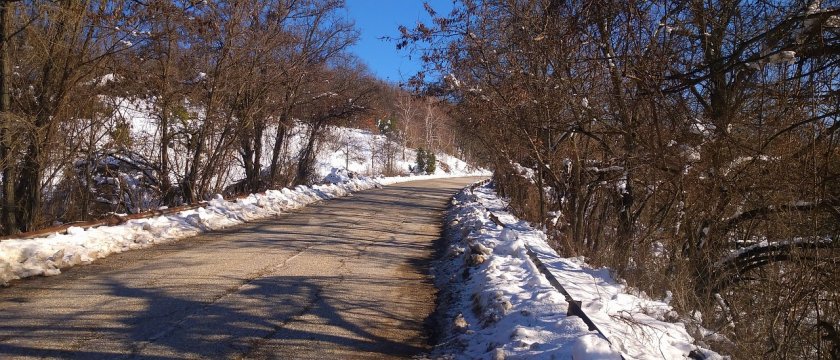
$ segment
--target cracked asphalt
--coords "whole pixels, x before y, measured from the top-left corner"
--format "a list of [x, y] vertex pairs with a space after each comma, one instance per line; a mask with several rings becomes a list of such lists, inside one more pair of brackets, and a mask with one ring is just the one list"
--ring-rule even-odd
[[401, 183], [309, 206], [300, 211], [173, 243], [111, 256], [88, 265], [73, 268], [56, 277], [36, 278], [15, 282], [11, 287], [0, 289], [0, 358], [159, 359], [210, 358], [280, 359], [325, 359], [402, 358], [415, 356], [429, 350], [425, 322], [435, 308], [435, 290], [429, 275], [428, 264], [433, 252], [433, 242], [440, 237], [442, 213], [451, 194], [480, 178], [460, 178]]

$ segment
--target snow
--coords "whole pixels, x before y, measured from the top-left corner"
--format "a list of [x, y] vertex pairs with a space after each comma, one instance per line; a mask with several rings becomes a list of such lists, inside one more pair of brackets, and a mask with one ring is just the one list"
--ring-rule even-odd
[[406, 181], [450, 177], [450, 175], [433, 175], [380, 178], [355, 178], [336, 184], [301, 186], [291, 189], [272, 190], [233, 200], [226, 200], [220, 195], [209, 201], [205, 206], [172, 214], [128, 221], [119, 225], [88, 228], [71, 227], [63, 234], [56, 233], [45, 237], [30, 239], [12, 239], [0, 241], [0, 284], [7, 285], [9, 281], [37, 275], [51, 276], [60, 274], [62, 269], [82, 264], [87, 264], [111, 254], [148, 247], [157, 244], [166, 243], [197, 235], [204, 232], [221, 229], [259, 219], [274, 216], [323, 200], [346, 196], [353, 192]]
[[827, 28], [836, 28], [840, 27], [840, 16], [836, 15], [833, 15], [827, 19], [823, 25]]
[[751, 156], [740, 156], [732, 160], [722, 171], [723, 175], [727, 175], [728, 173], [744, 164], [748, 164], [753, 162], [762, 161], [766, 162], [779, 160], [779, 157], [772, 157], [765, 155], [760, 155], [755, 157]]
[[796, 52], [792, 51], [781, 51], [768, 57], [767, 61], [769, 64], [784, 63], [790, 64], [796, 62]]
[[463, 84], [454, 74], [450, 73], [444, 77], [444, 80], [453, 88], [460, 88]]
[[602, 168], [596, 167], [598, 166], [587, 167], [586, 170], [598, 174], [611, 172], [615, 172], [624, 171], [624, 167], [620, 166], [614, 166], [616, 165]]
[[798, 237], [788, 240], [776, 241], [770, 242], [765, 238], [752, 244], [735, 249], [725, 256], [721, 257], [721, 259], [715, 262], [715, 266], [720, 266], [737, 258], [748, 252], [761, 248], [780, 247], [790, 245], [810, 244], [831, 243], [833, 239], [829, 238], [805, 238]]
[[94, 80], [90, 83], [94, 83], [98, 86], [103, 86], [116, 82], [120, 80], [118, 76], [112, 73], [109, 73], [104, 75], [97, 80]]
[[[820, 21], [818, 15], [825, 12], [834, 10], [832, 9], [822, 9], [822, 5], [820, 0], [812, 0], [808, 5], [804, 13], [803, 27], [795, 32], [795, 39], [798, 44], [801, 44], [804, 40], [804, 33], [810, 32], [816, 27], [820, 25]], [[835, 27], [837, 24], [838, 17], [834, 15], [825, 20], [825, 24], [829, 27]]]
[[[454, 197], [447, 219], [450, 241], [442, 259], [435, 263], [435, 283], [441, 290], [444, 324], [451, 320], [452, 326], [443, 326], [443, 340], [433, 355], [458, 359], [487, 358], [586, 359], [674, 359], [687, 358], [691, 352], [709, 359], [720, 358], [716, 353], [696, 347], [682, 323], [664, 321], [666, 317], [675, 318], [672, 308], [665, 302], [651, 300], [642, 295], [634, 295], [633, 291], [611, 277], [609, 269], [594, 269], [580, 259], [560, 257], [547, 243], [545, 234], [505, 211], [507, 204], [497, 196], [490, 186], [485, 185], [472, 190], [466, 189]], [[581, 307], [601, 332], [591, 331], [580, 317], [567, 315], [569, 304], [566, 297], [549, 282], [529, 256], [528, 251], [532, 252], [568, 293], [571, 299], [581, 302]]]
[[701, 135], [705, 137], [708, 137], [712, 135], [716, 129], [716, 126], [710, 123], [704, 123], [699, 119], [695, 119], [693, 123], [690, 125], [689, 130], [692, 134]]
[[332, 168], [330, 173], [324, 179], [324, 183], [337, 184], [349, 181], [354, 174], [342, 168]]
[[682, 156], [684, 156], [688, 162], [693, 163], [701, 161], [701, 153], [697, 148], [686, 145], [681, 145], [680, 147], [682, 151]]
[[528, 180], [533, 184], [535, 183], [536, 174], [534, 169], [529, 168], [521, 165], [521, 164], [514, 162], [510, 162], [516, 174]]
[[[363, 175], [374, 176], [385, 173], [394, 172], [401, 174], [410, 174], [410, 168], [416, 165], [416, 150], [404, 147], [382, 135], [376, 135], [369, 131], [360, 129], [339, 127], [333, 127], [329, 129], [331, 137], [336, 139], [330, 143], [324, 144], [324, 149], [317, 154], [315, 167], [317, 172], [323, 177], [332, 173], [334, 169], [345, 169], [350, 172]], [[437, 161], [435, 175], [468, 175], [480, 170], [455, 157], [439, 151], [436, 155]], [[295, 153], [305, 139], [294, 137], [291, 146]], [[387, 156], [391, 155], [392, 169], [385, 169], [385, 164], [389, 162]]]

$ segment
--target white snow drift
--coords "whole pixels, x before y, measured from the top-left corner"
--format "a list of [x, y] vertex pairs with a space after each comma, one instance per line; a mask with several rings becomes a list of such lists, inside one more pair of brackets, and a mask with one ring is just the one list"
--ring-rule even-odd
[[[435, 274], [444, 310], [441, 316], [445, 324], [442, 344], [434, 355], [468, 359], [486, 358], [603, 359], [676, 359], [688, 357], [690, 352], [705, 358], [720, 358], [717, 354], [697, 347], [682, 323], [665, 321], [664, 318], [677, 318], [668, 304], [628, 293], [629, 289], [613, 280], [607, 269], [592, 269], [581, 260], [560, 257], [546, 242], [545, 234], [505, 211], [506, 203], [498, 198], [490, 187], [482, 186], [473, 190], [464, 190], [452, 200], [453, 207], [448, 216], [450, 240], [446, 254], [436, 265]], [[569, 304], [563, 294], [552, 286], [529, 257], [526, 249], [530, 249], [575, 300], [582, 302], [581, 307], [604, 335], [591, 331], [580, 317], [567, 315]], [[491, 220], [491, 216], [504, 225], [500, 226]]]

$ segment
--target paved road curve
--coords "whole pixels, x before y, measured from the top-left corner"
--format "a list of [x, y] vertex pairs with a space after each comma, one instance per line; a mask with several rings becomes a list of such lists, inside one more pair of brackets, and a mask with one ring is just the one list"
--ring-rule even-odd
[[144, 358], [161, 359], [204, 358], [295, 358], [328, 359], [409, 357], [428, 349], [423, 322], [434, 309], [434, 288], [428, 277], [427, 264], [432, 252], [432, 242], [440, 236], [441, 214], [450, 195], [477, 178], [456, 179], [408, 182], [310, 206], [299, 212], [171, 244], [115, 255], [86, 266], [76, 267], [57, 277], [24, 280], [0, 291], [0, 358]]

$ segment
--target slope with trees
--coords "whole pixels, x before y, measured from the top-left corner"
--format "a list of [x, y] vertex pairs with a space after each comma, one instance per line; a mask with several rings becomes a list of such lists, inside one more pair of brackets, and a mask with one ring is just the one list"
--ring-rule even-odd
[[438, 14], [427, 5], [434, 22], [403, 29], [400, 46], [417, 50], [427, 62], [427, 72], [415, 78], [414, 84], [455, 104], [451, 114], [463, 131], [475, 135], [470, 148], [494, 167], [497, 187], [520, 215], [547, 228], [560, 252], [609, 266], [635, 286], [655, 297], [673, 291], [673, 303], [686, 317], [698, 319], [697, 337], [738, 358], [836, 358], [840, 352], [840, 267], [840, 210], [837, 78], [840, 53], [840, 9], [833, 1], [750, 2], [708, 1], [597, 2], [461, 0], [451, 14]]
[[[416, 139], [425, 138], [424, 146], [439, 151], [456, 151], [442, 108], [446, 105], [412, 96], [405, 91], [375, 78], [348, 49], [359, 37], [352, 20], [347, 19], [343, 0], [202, 1], [172, 0], [92, 2], [21, 0], [0, 2], [2, 36], [0, 90], [0, 169], [3, 183], [0, 227], [5, 235], [34, 230], [58, 223], [97, 219], [110, 213], [131, 213], [207, 200], [217, 193], [250, 193], [322, 180], [314, 171], [316, 156], [332, 139], [335, 126], [361, 127], [378, 133], [374, 121], [392, 117], [401, 128], [390, 132], [394, 144], [420, 146]], [[408, 104], [420, 112], [399, 113], [400, 106]]]

